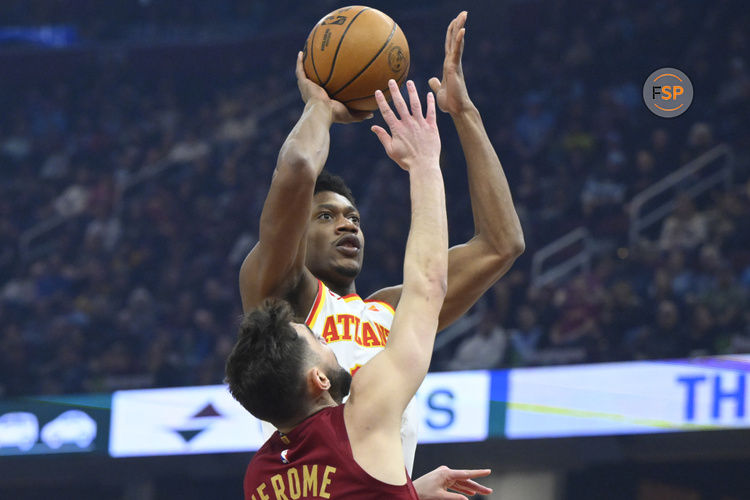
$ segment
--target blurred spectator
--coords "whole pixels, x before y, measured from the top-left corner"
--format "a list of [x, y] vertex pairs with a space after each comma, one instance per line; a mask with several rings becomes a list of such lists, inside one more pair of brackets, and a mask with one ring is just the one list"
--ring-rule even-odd
[[683, 194], [677, 197], [674, 214], [667, 217], [662, 227], [659, 243], [662, 250], [668, 251], [676, 249], [693, 250], [707, 240], [708, 232], [707, 222], [705, 216], [697, 211], [694, 203], [688, 195]]
[[714, 317], [709, 308], [703, 305], [699, 305], [693, 309], [692, 316], [687, 326], [688, 327], [687, 340], [689, 344], [688, 353], [691, 356], [706, 356], [716, 352], [717, 347], [716, 344], [720, 331], [717, 327]]
[[666, 359], [683, 357], [687, 355], [686, 336], [684, 329], [684, 323], [677, 305], [672, 300], [662, 300], [657, 306], [652, 324], [648, 324], [633, 333], [630, 339], [626, 340], [633, 359]]
[[537, 353], [542, 345], [544, 332], [538, 322], [533, 308], [528, 305], [523, 305], [518, 309], [517, 316], [517, 327], [511, 329], [509, 337], [510, 344], [509, 359], [509, 366], [525, 366], [532, 365], [537, 363]]
[[620, 234], [624, 234], [625, 230], [622, 207], [627, 190], [625, 166], [626, 160], [625, 155], [618, 149], [613, 149], [607, 155], [603, 168], [597, 169], [586, 179], [581, 194], [582, 212], [587, 225], [594, 230], [594, 234], [601, 238], [613, 238]]
[[517, 144], [522, 157], [529, 159], [535, 157], [544, 146], [549, 138], [555, 123], [555, 117], [544, 104], [542, 96], [537, 93], [527, 93], [525, 100], [525, 107], [516, 120], [515, 125], [515, 131], [517, 139]]
[[686, 163], [693, 159], [710, 150], [715, 144], [712, 129], [708, 123], [699, 122], [694, 124], [689, 130], [688, 137], [687, 147], [683, 150], [681, 158], [681, 163]]
[[680, 165], [680, 161], [677, 156], [678, 154], [670, 136], [666, 129], [658, 128], [652, 132], [651, 137], [650, 152], [654, 158], [656, 169], [660, 178], [675, 170]]
[[725, 348], [726, 352], [731, 353], [746, 353], [750, 352], [750, 310], [746, 310], [744, 313], [744, 320], [742, 328], [740, 330], [733, 332], [726, 332], [722, 334], [727, 344]]
[[630, 187], [629, 197], [631, 197], [647, 188], [658, 180], [655, 164], [656, 162], [652, 153], [646, 150], [642, 149], [636, 153], [635, 162], [636, 176]]
[[586, 279], [586, 275], [578, 275], [572, 279], [568, 286], [557, 291], [554, 302], [559, 312], [559, 316], [549, 329], [549, 343], [544, 352], [545, 358], [545, 363], [558, 363], [581, 362], [589, 355], [593, 355], [599, 335], [598, 315], [602, 302], [602, 290], [600, 284]]
[[641, 298], [636, 295], [630, 282], [624, 279], [620, 279], [614, 283], [605, 299], [601, 317], [601, 329], [606, 351], [606, 357], [611, 360], [624, 360], [628, 359], [627, 352], [623, 347], [624, 341], [641, 325], [646, 309]]
[[709, 287], [698, 299], [699, 303], [705, 305], [714, 316], [718, 327], [725, 331], [733, 331], [740, 328], [744, 319], [743, 314], [748, 306], [748, 292], [741, 288], [734, 278], [734, 274], [729, 265], [723, 264], [717, 270]]
[[507, 340], [507, 335], [504, 329], [497, 323], [495, 315], [491, 309], [487, 308], [483, 311], [478, 313], [480, 318], [474, 332], [469, 335], [458, 345], [453, 358], [448, 365], [448, 369], [457, 370], [491, 369], [499, 367], [505, 355]]

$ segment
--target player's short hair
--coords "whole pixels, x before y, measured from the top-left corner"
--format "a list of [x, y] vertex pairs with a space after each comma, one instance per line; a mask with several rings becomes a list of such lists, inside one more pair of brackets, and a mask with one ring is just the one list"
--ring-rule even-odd
[[245, 315], [239, 329], [239, 337], [227, 360], [225, 370], [227, 383], [232, 396], [248, 411], [257, 418], [274, 423], [284, 423], [297, 416], [300, 411], [306, 388], [304, 372], [309, 363], [310, 350], [307, 343], [290, 324], [294, 317], [291, 305], [280, 299], [266, 299], [261, 306]]
[[324, 170], [319, 175], [316, 180], [314, 191], [316, 193], [323, 191], [331, 191], [341, 195], [348, 199], [353, 206], [356, 206], [356, 202], [351, 190], [347, 185], [342, 177], [330, 173]]

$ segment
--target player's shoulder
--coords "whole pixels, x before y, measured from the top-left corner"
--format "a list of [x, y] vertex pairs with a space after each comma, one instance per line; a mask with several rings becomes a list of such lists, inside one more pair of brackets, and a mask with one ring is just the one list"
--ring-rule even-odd
[[387, 302], [382, 301], [378, 300], [366, 299], [364, 302], [366, 311], [370, 312], [381, 313], [379, 312], [387, 313], [392, 315], [395, 314], [395, 310], [393, 306]]
[[387, 304], [391, 310], [395, 310], [396, 306], [397, 306], [401, 296], [403, 285], [395, 285], [378, 290], [366, 298], [364, 302]]

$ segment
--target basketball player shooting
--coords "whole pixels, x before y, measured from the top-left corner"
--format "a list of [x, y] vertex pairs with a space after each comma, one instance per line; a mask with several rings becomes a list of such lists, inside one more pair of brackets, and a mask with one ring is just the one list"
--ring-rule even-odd
[[[439, 164], [440, 142], [436, 121], [434, 96], [429, 92], [425, 117], [413, 82], [407, 82], [411, 112], [399, 92], [394, 79], [389, 84], [398, 119], [380, 91], [376, 92], [377, 103], [391, 133], [373, 126], [389, 157], [409, 173], [411, 201], [411, 225], [406, 247], [403, 284], [388, 343], [353, 377], [339, 363], [330, 347], [318, 339], [306, 324], [293, 322], [293, 311], [283, 300], [269, 299], [245, 316], [238, 340], [227, 362], [227, 378], [232, 394], [248, 411], [279, 429], [254, 456], [247, 469], [244, 482], [245, 500], [295, 498], [338, 498], [377, 499], [464, 498], [443, 490], [444, 495], [419, 496], [405, 469], [400, 432], [402, 414], [427, 373], [442, 303], [447, 289], [448, 242], [444, 187]], [[464, 481], [450, 486], [468, 494], [492, 491]], [[350, 398], [341, 404], [347, 392]]]
[[[355, 279], [361, 268], [365, 243], [354, 199], [342, 180], [322, 172], [327, 159], [331, 124], [357, 122], [372, 116], [367, 112], [351, 112], [340, 102], [330, 99], [324, 90], [306, 77], [299, 53], [296, 71], [299, 90], [305, 105], [304, 111], [282, 146], [260, 220], [259, 240], [242, 264], [239, 281], [244, 311], [258, 307], [268, 297], [282, 297], [290, 303], [297, 318], [305, 322], [315, 334], [328, 342], [342, 366], [353, 373], [384, 348], [393, 322], [393, 311], [401, 299], [403, 284], [382, 289], [363, 300], [356, 294]], [[468, 95], [461, 64], [464, 42], [466, 13], [462, 12], [450, 23], [446, 35], [442, 81], [434, 77], [429, 83], [435, 93], [437, 106], [452, 117], [466, 158], [475, 232], [468, 242], [451, 248], [448, 253], [448, 288], [438, 321], [438, 330], [443, 329], [467, 311], [485, 291], [507, 271], [524, 247], [522, 232], [503, 170], [482, 123], [481, 117]], [[416, 405], [412, 403], [406, 410], [402, 427], [403, 450], [407, 467], [411, 472], [417, 440]]]

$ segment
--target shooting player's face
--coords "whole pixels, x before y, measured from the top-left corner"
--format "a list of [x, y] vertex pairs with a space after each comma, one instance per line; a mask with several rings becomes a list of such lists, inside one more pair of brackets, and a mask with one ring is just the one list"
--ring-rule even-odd
[[307, 235], [306, 264], [309, 270], [317, 277], [325, 282], [341, 283], [343, 281], [352, 280], [360, 273], [363, 257], [364, 239], [360, 226], [359, 212], [345, 196], [329, 191], [321, 191], [313, 197], [312, 213]]

